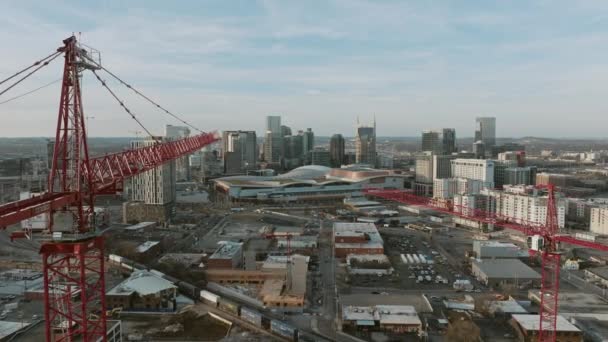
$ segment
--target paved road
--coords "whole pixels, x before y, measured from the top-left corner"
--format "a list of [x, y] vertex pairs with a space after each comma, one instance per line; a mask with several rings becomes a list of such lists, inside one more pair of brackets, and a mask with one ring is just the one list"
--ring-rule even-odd
[[336, 338], [335, 330], [336, 304], [335, 261], [333, 255], [333, 250], [331, 242], [331, 236], [329, 239], [326, 235], [331, 233], [333, 225], [332, 221], [322, 221], [320, 226], [319, 255], [319, 265], [321, 276], [322, 286], [324, 290], [321, 316], [317, 316], [317, 326], [320, 332], [334, 339]]

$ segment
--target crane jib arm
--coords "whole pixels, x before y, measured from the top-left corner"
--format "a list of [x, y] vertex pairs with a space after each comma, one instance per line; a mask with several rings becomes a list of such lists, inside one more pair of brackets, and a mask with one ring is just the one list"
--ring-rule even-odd
[[[115, 188], [116, 184], [127, 178], [152, 169], [167, 162], [196, 151], [220, 139], [217, 132], [205, 133], [179, 140], [156, 144], [96, 158], [90, 158], [88, 166], [83, 163], [83, 175], [91, 177], [94, 193], [106, 193]], [[11, 225], [46, 212], [68, 206], [77, 201], [79, 193], [46, 193], [31, 198], [8, 203], [0, 206], [0, 229], [4, 229]]]
[[77, 193], [45, 193], [45, 194], [27, 199], [8, 203], [0, 206], [0, 228], [4, 229], [13, 224], [19, 223], [23, 220], [28, 219], [49, 211], [59, 209], [77, 201], [79, 194]]
[[84, 174], [89, 174], [96, 193], [106, 193], [114, 187], [117, 183], [121, 182], [125, 179], [135, 175], [152, 169], [166, 162], [194, 152], [221, 139], [216, 131], [211, 133], [204, 133], [183, 139], [161, 143], [95, 158], [89, 160], [90, 173], [86, 169]]

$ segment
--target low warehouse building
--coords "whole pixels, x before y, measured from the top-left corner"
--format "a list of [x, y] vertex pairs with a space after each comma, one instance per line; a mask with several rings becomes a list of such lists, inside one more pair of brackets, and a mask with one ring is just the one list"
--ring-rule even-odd
[[422, 328], [422, 323], [414, 307], [409, 305], [378, 305], [374, 306], [342, 306], [342, 325], [345, 327], [360, 330], [368, 330], [385, 331], [398, 334], [409, 333], [418, 333]]
[[522, 284], [530, 283], [533, 285], [538, 285], [541, 279], [541, 275], [518, 259], [487, 259], [485, 260], [476, 260], [472, 262], [472, 274], [481, 282], [488, 286], [496, 288], [502, 285], [515, 284]]
[[[535, 342], [538, 340], [538, 336], [540, 321], [540, 315], [514, 314], [510, 323], [515, 330], [521, 342]], [[557, 316], [556, 333], [556, 342], [583, 342], [583, 335], [581, 331], [562, 316]]]
[[140, 270], [132, 273], [130, 277], [106, 293], [106, 301], [108, 309], [121, 308], [125, 311], [153, 311], [162, 312], [175, 311], [176, 305], [177, 287], [171, 282], [149, 271], [144, 270]]
[[504, 258], [517, 258], [521, 256], [521, 249], [516, 245], [512, 243], [506, 243], [495, 241], [485, 241], [475, 240], [473, 244], [473, 249], [476, 254], [477, 258], [483, 259]]
[[373, 223], [334, 223], [333, 230], [333, 237], [335, 252], [335, 256], [339, 258], [346, 258], [347, 255], [352, 254], [384, 254], [383, 240], [376, 227]]
[[241, 265], [243, 257], [243, 250], [242, 248], [243, 244], [241, 243], [229, 241], [219, 241], [220, 246], [209, 258], [207, 262], [207, 266], [211, 269], [216, 268], [227, 268], [232, 269], [237, 268]]

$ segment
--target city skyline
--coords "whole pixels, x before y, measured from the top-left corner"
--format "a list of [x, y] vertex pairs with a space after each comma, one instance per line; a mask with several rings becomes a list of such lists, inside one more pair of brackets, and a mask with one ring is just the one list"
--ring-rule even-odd
[[[494, 116], [500, 124], [496, 133], [498, 137], [542, 136], [547, 137], [606, 137], [601, 122], [606, 108], [600, 92], [605, 79], [607, 50], [601, 44], [608, 36], [606, 21], [608, 3], [532, 2], [515, 5], [477, 2], [473, 5], [398, 3], [372, 3], [364, 1], [317, 3], [245, 2], [239, 4], [183, 2], [179, 5], [160, 3], [131, 3], [128, 11], [121, 11], [122, 4], [110, 1], [97, 4], [55, 4], [42, 13], [34, 3], [0, 4], [5, 30], [0, 34], [6, 45], [12, 47], [0, 67], [0, 75], [8, 75], [58, 47], [63, 39], [75, 31], [85, 43], [101, 51], [103, 65], [203, 130], [254, 129], [261, 137], [264, 132], [263, 117], [277, 112], [295, 127], [312, 127], [320, 137], [339, 133], [352, 137], [357, 115], [366, 121], [376, 114], [379, 136], [417, 136], [420, 130], [438, 125], [455, 128], [460, 137], [473, 136], [475, 116]], [[52, 136], [59, 94], [59, 83], [31, 95], [2, 105], [0, 109], [12, 117], [0, 130], [0, 136]], [[91, 136], [127, 136], [139, 129], [89, 74], [84, 76], [84, 107]], [[139, 100], [117, 84], [112, 86], [152, 132], [160, 135], [165, 124], [180, 124]], [[33, 80], [10, 91], [0, 101], [28, 91], [59, 78], [62, 64], [56, 60]]]

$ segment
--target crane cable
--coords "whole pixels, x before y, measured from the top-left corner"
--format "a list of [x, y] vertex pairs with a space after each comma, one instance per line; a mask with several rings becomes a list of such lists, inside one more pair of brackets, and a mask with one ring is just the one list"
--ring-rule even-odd
[[1, 92], [0, 91], [0, 95], [2, 95], [39, 70], [47, 65], [60, 55], [63, 53], [61, 52], [55, 52], [55, 53], [46, 58], [42, 61], [38, 61], [31, 66], [23, 70], [4, 80], [0, 84], [1, 84], [11, 79], [28, 70], [32, 67], [38, 65], [38, 67], [24, 76], [13, 84]]
[[200, 133], [204, 133], [204, 132], [181, 118], [175, 114], [172, 113], [139, 91], [127, 83], [111, 72], [105, 67], [101, 66], [102, 71], [103, 70], [113, 77], [125, 86], [130, 89], [143, 98], [149, 102], [169, 115]]
[[119, 99], [115, 93], [109, 88], [105, 81], [101, 79], [99, 75], [95, 72], [97, 71], [91, 69], [92, 73], [96, 76], [97, 80], [101, 83], [103, 87], [105, 87], [108, 91], [120, 105], [131, 117], [132, 119], [136, 121], [141, 128], [153, 139], [153, 135], [141, 122], [130, 110], [130, 109], [126, 107], [123, 101]]
[[25, 68], [9, 77], [1, 81], [0, 80], [0, 85], [4, 83], [17, 76], [33, 67], [38, 65], [42, 63], [46, 60], [50, 58], [54, 55], [59, 53], [61, 52], [55, 52], [35, 62], [31, 65]]
[[51, 82], [39, 87], [27, 92], [14, 97], [8, 99], [4, 101], [0, 102], [0, 105], [7, 103], [20, 98], [28, 95], [43, 89], [58, 82], [62, 80], [62, 77]]

